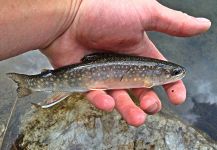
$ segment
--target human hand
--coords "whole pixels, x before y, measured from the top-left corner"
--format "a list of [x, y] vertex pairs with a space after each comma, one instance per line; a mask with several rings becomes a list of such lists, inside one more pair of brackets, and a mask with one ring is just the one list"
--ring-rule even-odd
[[[137, 0], [133, 1], [129, 0], [109, 0], [83, 0], [73, 21], [63, 34], [54, 40], [49, 46], [41, 51], [47, 56], [54, 67], [59, 67], [79, 62], [84, 55], [95, 52], [105, 51], [123, 53], [155, 58], [160, 59], [166, 59], [158, 50], [150, 40], [144, 31], [157, 31], [176, 36], [192, 36], [204, 32], [210, 27], [211, 23], [210, 21], [203, 18], [195, 18], [181, 12], [170, 9], [163, 6], [154, 0]], [[127, 122], [129, 125], [138, 126], [144, 123], [147, 114], [154, 114], [161, 110], [161, 103], [155, 92], [151, 89], [139, 88], [141, 89], [133, 89], [132, 92], [140, 101], [140, 107], [136, 106], [128, 94], [126, 90], [100, 91], [92, 91], [87, 93], [87, 99], [99, 109], [110, 111], [115, 107]], [[184, 102], [186, 97], [186, 90], [182, 81], [179, 81], [163, 86], [171, 102], [176, 105]]]

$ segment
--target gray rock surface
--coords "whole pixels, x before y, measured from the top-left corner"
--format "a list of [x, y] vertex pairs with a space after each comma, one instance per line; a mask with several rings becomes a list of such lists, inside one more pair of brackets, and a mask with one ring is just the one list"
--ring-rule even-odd
[[3, 135], [5, 130], [5, 126], [6, 125], [2, 124], [0, 126], [0, 146], [1, 148], [1, 144], [3, 140]]
[[16, 149], [34, 149], [53, 150], [96, 149], [147, 149], [178, 150], [191, 149], [212, 150], [217, 149], [217, 144], [208, 139], [206, 135], [187, 125], [174, 116], [170, 116], [164, 111], [163, 111], [157, 115], [149, 116], [145, 124], [137, 128], [127, 125], [126, 123], [116, 111], [110, 113], [106, 113], [98, 110], [90, 104], [88, 102], [81, 94], [75, 94], [58, 105], [48, 109], [33, 108], [32, 110], [23, 116], [21, 122], [20, 135], [15, 143]]

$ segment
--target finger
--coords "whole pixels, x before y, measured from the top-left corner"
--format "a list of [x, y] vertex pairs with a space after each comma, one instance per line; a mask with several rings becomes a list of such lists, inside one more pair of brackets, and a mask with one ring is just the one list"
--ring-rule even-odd
[[163, 86], [169, 98], [170, 102], [174, 104], [174, 105], [178, 105], [183, 103], [185, 101], [186, 97], [186, 89], [182, 81], [180, 80], [178, 81], [173, 83], [167, 84]]
[[153, 30], [163, 32], [171, 35], [180, 36], [190, 36], [198, 34], [206, 31], [210, 28], [211, 24], [210, 20], [209, 20], [205, 18], [197, 18], [190, 16], [185, 13], [171, 9], [168, 8], [162, 5], [158, 2], [156, 1], [152, 1], [151, 18], [150, 20], [145, 19], [145, 22], [143, 22], [145, 30]]
[[115, 105], [114, 99], [104, 91], [98, 90], [96, 91], [91, 91], [86, 94], [87, 99], [96, 107], [98, 108], [109, 112], [112, 111]]
[[114, 98], [115, 102], [115, 107], [120, 113], [124, 119], [125, 120], [126, 120], [129, 125], [135, 126], [139, 126], [143, 124], [145, 120], [147, 115], [137, 106], [134, 103], [126, 91], [122, 90], [114, 90], [109, 92], [112, 97]]
[[140, 89], [132, 89], [133, 94], [137, 97], [138, 97], [138, 98], [140, 102], [140, 106], [146, 113], [151, 115], [156, 113], [160, 111], [162, 106], [161, 107], [161, 102], [157, 95], [156, 94], [152, 89], [142, 88], [138, 88]]
[[[186, 89], [182, 81], [181, 80], [179, 81], [165, 85], [163, 86], [165, 90], [166, 91], [169, 98], [170, 102], [177, 105], [183, 103], [185, 101], [186, 97]], [[158, 50], [149, 38], [145, 35], [143, 46], [141, 46], [141, 49], [136, 50], [136, 55], [138, 55], [146, 57], [150, 57], [159, 59], [163, 60], [167, 60], [165, 58]]]

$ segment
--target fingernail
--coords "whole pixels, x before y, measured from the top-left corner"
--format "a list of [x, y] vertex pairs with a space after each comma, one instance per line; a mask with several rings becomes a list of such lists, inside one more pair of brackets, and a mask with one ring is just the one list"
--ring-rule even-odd
[[146, 109], [147, 113], [152, 114], [153, 114], [157, 111], [158, 107], [158, 105], [159, 104], [155, 103], [153, 104]]
[[197, 21], [202, 22], [212, 22], [210, 20], [206, 18], [199, 17], [195, 19], [197, 19]]

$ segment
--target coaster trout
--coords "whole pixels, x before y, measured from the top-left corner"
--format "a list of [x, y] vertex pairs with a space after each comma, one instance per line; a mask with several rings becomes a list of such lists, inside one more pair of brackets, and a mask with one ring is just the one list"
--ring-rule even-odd
[[92, 90], [103, 90], [120, 89], [139, 88], [143, 87], [148, 88], [169, 83], [174, 82], [181, 79], [185, 76], [186, 71], [182, 66], [166, 61], [150, 58], [141, 57], [137, 56], [133, 56], [118, 54], [97, 53], [88, 55], [81, 59], [81, 63], [74, 64], [53, 70], [48, 70], [44, 71], [39, 74], [32, 75], [28, 75], [15, 73], [7, 73], [8, 77], [18, 84], [17, 93], [17, 97], [22, 97], [26, 96], [30, 94], [34, 91], [41, 91], [64, 92], [86, 92]]

